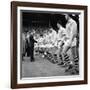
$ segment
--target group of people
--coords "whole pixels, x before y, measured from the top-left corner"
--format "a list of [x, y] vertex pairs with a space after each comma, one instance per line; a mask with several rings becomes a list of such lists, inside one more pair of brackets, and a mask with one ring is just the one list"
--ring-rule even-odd
[[[76, 43], [77, 45], [77, 25], [76, 21], [71, 18], [69, 14], [65, 14], [65, 17], [67, 21], [65, 29], [64, 26], [63, 28], [59, 20], [57, 23], [58, 30], [55, 30], [51, 28], [50, 30], [49, 28], [49, 32], [46, 34], [47, 35], [43, 37], [43, 40], [45, 40], [51, 42], [52, 45], [58, 47], [58, 52], [57, 56], [59, 57], [60, 56], [62, 57], [62, 61], [60, 61], [60, 64], [65, 64], [63, 63], [64, 61], [64, 55], [67, 54], [68, 50], [72, 49], [71, 50], [73, 59], [77, 57], [78, 56], [77, 53], [78, 51]], [[36, 41], [34, 38], [34, 33], [32, 32], [33, 33], [27, 32], [29, 33], [24, 34], [22, 39], [23, 41], [22, 48], [23, 46], [23, 54], [21, 55], [25, 56], [26, 52], [28, 57], [29, 56], [32, 58], [29, 60], [34, 61], [34, 43], [35, 43], [39, 44], [37, 43], [42, 42], [41, 38], [42, 38], [42, 37], [38, 39]], [[70, 63], [73, 63], [73, 61], [72, 59]], [[45, 41], [44, 42], [45, 44]]]

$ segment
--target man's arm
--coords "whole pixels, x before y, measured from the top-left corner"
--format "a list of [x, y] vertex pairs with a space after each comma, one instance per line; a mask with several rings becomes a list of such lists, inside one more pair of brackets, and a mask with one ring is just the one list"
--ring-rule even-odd
[[38, 42], [34, 39], [32, 40], [36, 43]]

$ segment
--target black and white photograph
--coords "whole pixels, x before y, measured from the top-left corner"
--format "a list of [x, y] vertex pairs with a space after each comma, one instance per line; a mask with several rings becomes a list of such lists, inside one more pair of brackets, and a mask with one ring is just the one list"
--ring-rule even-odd
[[78, 75], [79, 75], [79, 17], [80, 13], [75, 13], [57, 12], [48, 12], [32, 11], [28, 10], [26, 11], [21, 11], [21, 17], [22, 21], [21, 28], [21, 65], [21, 76], [22, 78], [29, 77], [29, 78], [36, 77], [44, 77], [59, 76]]
[[37, 3], [19, 2], [12, 2], [12, 15], [11, 13], [12, 19], [12, 40], [13, 38], [12, 47], [13, 49], [11, 58], [13, 59], [12, 64], [12, 72], [11, 76], [12, 82], [12, 86], [13, 88], [18, 87], [25, 87], [50, 86], [67, 85], [87, 83], [87, 8], [86, 6], [72, 5], [52, 4]]

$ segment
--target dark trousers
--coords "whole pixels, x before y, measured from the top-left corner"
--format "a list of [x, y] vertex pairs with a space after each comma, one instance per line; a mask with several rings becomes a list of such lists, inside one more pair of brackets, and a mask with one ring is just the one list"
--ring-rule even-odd
[[33, 61], [34, 61], [34, 48], [30, 48], [30, 60]]

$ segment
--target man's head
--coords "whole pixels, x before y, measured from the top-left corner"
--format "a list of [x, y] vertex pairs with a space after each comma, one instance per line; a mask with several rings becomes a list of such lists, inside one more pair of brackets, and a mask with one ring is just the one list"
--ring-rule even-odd
[[65, 18], [68, 22], [69, 18], [69, 15], [67, 14], [63, 14], [65, 15]]
[[69, 14], [64, 14], [66, 20], [68, 21], [71, 17], [73, 15]]
[[57, 27], [59, 30], [62, 24], [61, 20], [60, 19], [57, 23]]
[[57, 26], [59, 29], [61, 25], [59, 25], [61, 24], [57, 22]]

